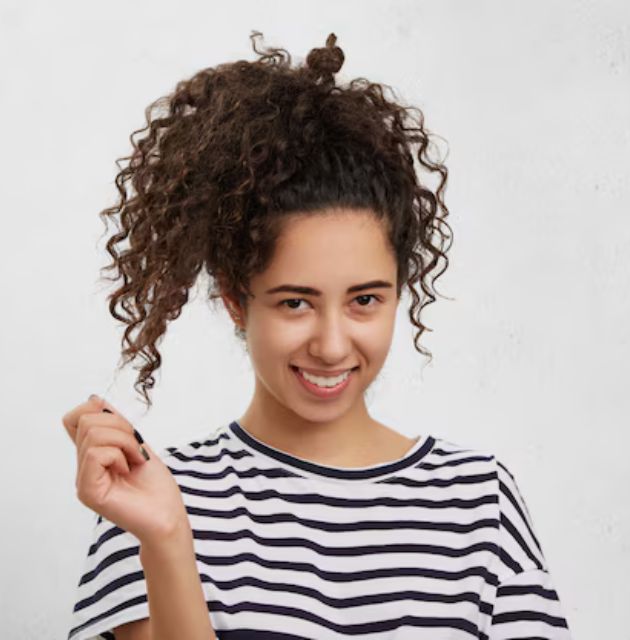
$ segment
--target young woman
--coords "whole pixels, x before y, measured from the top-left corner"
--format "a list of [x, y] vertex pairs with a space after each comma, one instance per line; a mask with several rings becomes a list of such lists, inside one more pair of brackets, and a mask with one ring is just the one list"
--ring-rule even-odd
[[[147, 113], [147, 132], [116, 181], [121, 197], [119, 205], [102, 213], [119, 221], [120, 230], [106, 244], [124, 284], [111, 296], [110, 313], [127, 324], [125, 358], [144, 357], [137, 383], [146, 401], [161, 359], [156, 346], [169, 321], [177, 318], [202, 268], [211, 276], [210, 300], [223, 301], [247, 350], [255, 373], [255, 391], [244, 414], [196, 441], [155, 452], [116, 408], [94, 396], [66, 413], [62, 421], [78, 450], [77, 496], [98, 515], [79, 588], [68, 639], [203, 640], [363, 638], [369, 640], [500, 638], [569, 638], [568, 628], [528, 511], [512, 473], [492, 453], [464, 448], [425, 432], [412, 439], [370, 417], [364, 397], [388, 356], [403, 286], [413, 297], [408, 317], [417, 329], [414, 347], [425, 328], [418, 315], [435, 297], [430, 278], [446, 255], [451, 237], [442, 195], [448, 170], [427, 157], [429, 138], [420, 112], [387, 99], [382, 86], [357, 78], [342, 88], [334, 80], [345, 58], [332, 33], [323, 48], [311, 50], [304, 65], [293, 67], [285, 49], [259, 50], [257, 62], [239, 61], [200, 71], [168, 96], [166, 114]], [[419, 182], [419, 167], [440, 174], [436, 192]]]

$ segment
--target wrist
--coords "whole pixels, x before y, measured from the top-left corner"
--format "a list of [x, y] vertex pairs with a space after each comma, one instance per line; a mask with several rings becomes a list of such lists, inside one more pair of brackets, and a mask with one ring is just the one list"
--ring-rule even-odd
[[193, 544], [192, 530], [187, 516], [182, 518], [152, 535], [140, 540], [140, 555], [155, 554], [163, 555], [175, 550], [192, 548]]

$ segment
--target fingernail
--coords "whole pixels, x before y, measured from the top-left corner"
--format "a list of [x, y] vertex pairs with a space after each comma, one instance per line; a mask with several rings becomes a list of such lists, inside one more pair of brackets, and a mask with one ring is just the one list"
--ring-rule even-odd
[[149, 455], [144, 448], [141, 445], [140, 450], [142, 454], [148, 462], [149, 459]]
[[143, 444], [144, 442], [143, 438], [142, 437], [138, 431], [134, 428], [134, 435], [139, 444]]

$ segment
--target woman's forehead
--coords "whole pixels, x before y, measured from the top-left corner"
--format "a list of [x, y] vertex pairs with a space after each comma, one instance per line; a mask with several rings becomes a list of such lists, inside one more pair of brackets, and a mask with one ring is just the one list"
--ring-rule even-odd
[[264, 273], [260, 274], [259, 283], [266, 288], [279, 286], [288, 283], [319, 289], [346, 288], [372, 280], [391, 280], [396, 274], [396, 261], [389, 251], [385, 239], [379, 235], [381, 231], [362, 232], [349, 229], [330, 234], [322, 233], [298, 234], [288, 237], [276, 247], [273, 259]]
[[373, 251], [384, 247], [387, 241], [383, 224], [370, 213], [351, 211], [345, 212], [338, 212], [330, 214], [315, 214], [290, 217], [283, 226], [279, 235], [276, 246], [278, 256], [289, 255], [293, 260], [309, 259], [314, 255], [339, 254], [350, 252]]

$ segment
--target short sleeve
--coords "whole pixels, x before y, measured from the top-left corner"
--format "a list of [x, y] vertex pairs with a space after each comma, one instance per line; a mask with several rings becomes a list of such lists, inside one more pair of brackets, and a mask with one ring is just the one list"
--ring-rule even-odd
[[[95, 522], [82, 573], [77, 589], [67, 640], [115, 640], [114, 628], [126, 623], [146, 618], [150, 616], [146, 583], [143, 569], [140, 559], [140, 541], [131, 533], [122, 529], [94, 512]], [[179, 447], [169, 446], [156, 451], [163, 462], [170, 468], [168, 459]]]
[[489, 640], [513, 640], [519, 638], [535, 638], [541, 640], [571, 640], [566, 619], [539, 541], [536, 536], [531, 516], [513, 475], [501, 462], [497, 460], [497, 471], [499, 483], [499, 508], [500, 512], [499, 539], [498, 585], [490, 625]]
[[67, 640], [114, 640], [113, 628], [125, 623], [149, 617], [148, 599], [144, 574], [139, 557], [139, 540], [130, 533], [121, 529], [98, 515], [93, 531], [92, 538], [79, 582]]

